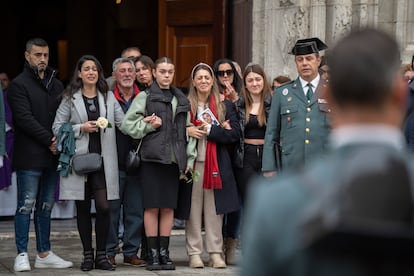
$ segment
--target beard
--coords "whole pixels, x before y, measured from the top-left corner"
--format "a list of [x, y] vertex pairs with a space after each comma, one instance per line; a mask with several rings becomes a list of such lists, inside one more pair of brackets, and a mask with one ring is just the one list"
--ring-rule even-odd
[[36, 68], [38, 72], [38, 73], [42, 73], [46, 71], [47, 65], [45, 64], [39, 64]]
[[46, 71], [47, 65], [45, 64], [33, 65], [35, 64], [30, 64], [30, 66], [34, 72], [35, 71], [38, 74], [42, 74]]

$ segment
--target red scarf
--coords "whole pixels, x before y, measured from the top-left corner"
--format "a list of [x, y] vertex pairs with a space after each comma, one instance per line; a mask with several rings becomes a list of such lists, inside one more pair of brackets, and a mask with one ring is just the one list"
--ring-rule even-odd
[[[114, 90], [114, 95], [117, 100], [121, 102], [125, 102], [124, 98], [121, 95], [119, 91], [119, 89], [117, 85], [115, 85]], [[137, 85], [135, 83], [133, 86], [134, 93], [133, 91], [134, 95], [133, 97], [135, 97], [140, 91]]]
[[[203, 189], [222, 189], [222, 182], [219, 170], [218, 162], [217, 157], [217, 146], [215, 142], [207, 140], [205, 159], [204, 166]], [[209, 108], [216, 118], [218, 118], [215, 97], [211, 94], [209, 102]], [[195, 121], [195, 116], [191, 116], [193, 125]]]

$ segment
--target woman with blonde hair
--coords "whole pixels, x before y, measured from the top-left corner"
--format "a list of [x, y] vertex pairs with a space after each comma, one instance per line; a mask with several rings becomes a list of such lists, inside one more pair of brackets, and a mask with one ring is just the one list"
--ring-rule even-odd
[[248, 189], [247, 185], [253, 176], [257, 176], [261, 175], [263, 147], [268, 115], [270, 111], [271, 99], [271, 89], [264, 71], [260, 65], [256, 64], [250, 64], [244, 69], [243, 78], [244, 87], [241, 94], [242, 95], [236, 104], [238, 108], [240, 120], [243, 130], [243, 159], [242, 166], [236, 170], [236, 176], [243, 202], [245, 201]]

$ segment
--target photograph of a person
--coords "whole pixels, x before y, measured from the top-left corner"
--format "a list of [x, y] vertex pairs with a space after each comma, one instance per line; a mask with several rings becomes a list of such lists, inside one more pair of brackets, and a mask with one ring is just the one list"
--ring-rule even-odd
[[209, 108], [206, 108], [204, 111], [199, 114], [198, 119], [209, 124], [214, 125], [219, 125], [219, 123], [218, 121], [214, 115]]

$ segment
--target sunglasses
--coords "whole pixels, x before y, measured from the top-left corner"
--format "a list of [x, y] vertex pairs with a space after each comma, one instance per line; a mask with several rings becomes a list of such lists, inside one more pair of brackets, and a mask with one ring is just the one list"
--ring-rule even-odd
[[226, 75], [228, 76], [233, 75], [233, 70], [229, 69], [231, 70], [221, 70], [217, 71], [217, 75], [222, 77]]
[[98, 110], [97, 109], [96, 107], [93, 99], [87, 99], [88, 109], [90, 112], [94, 113]]

